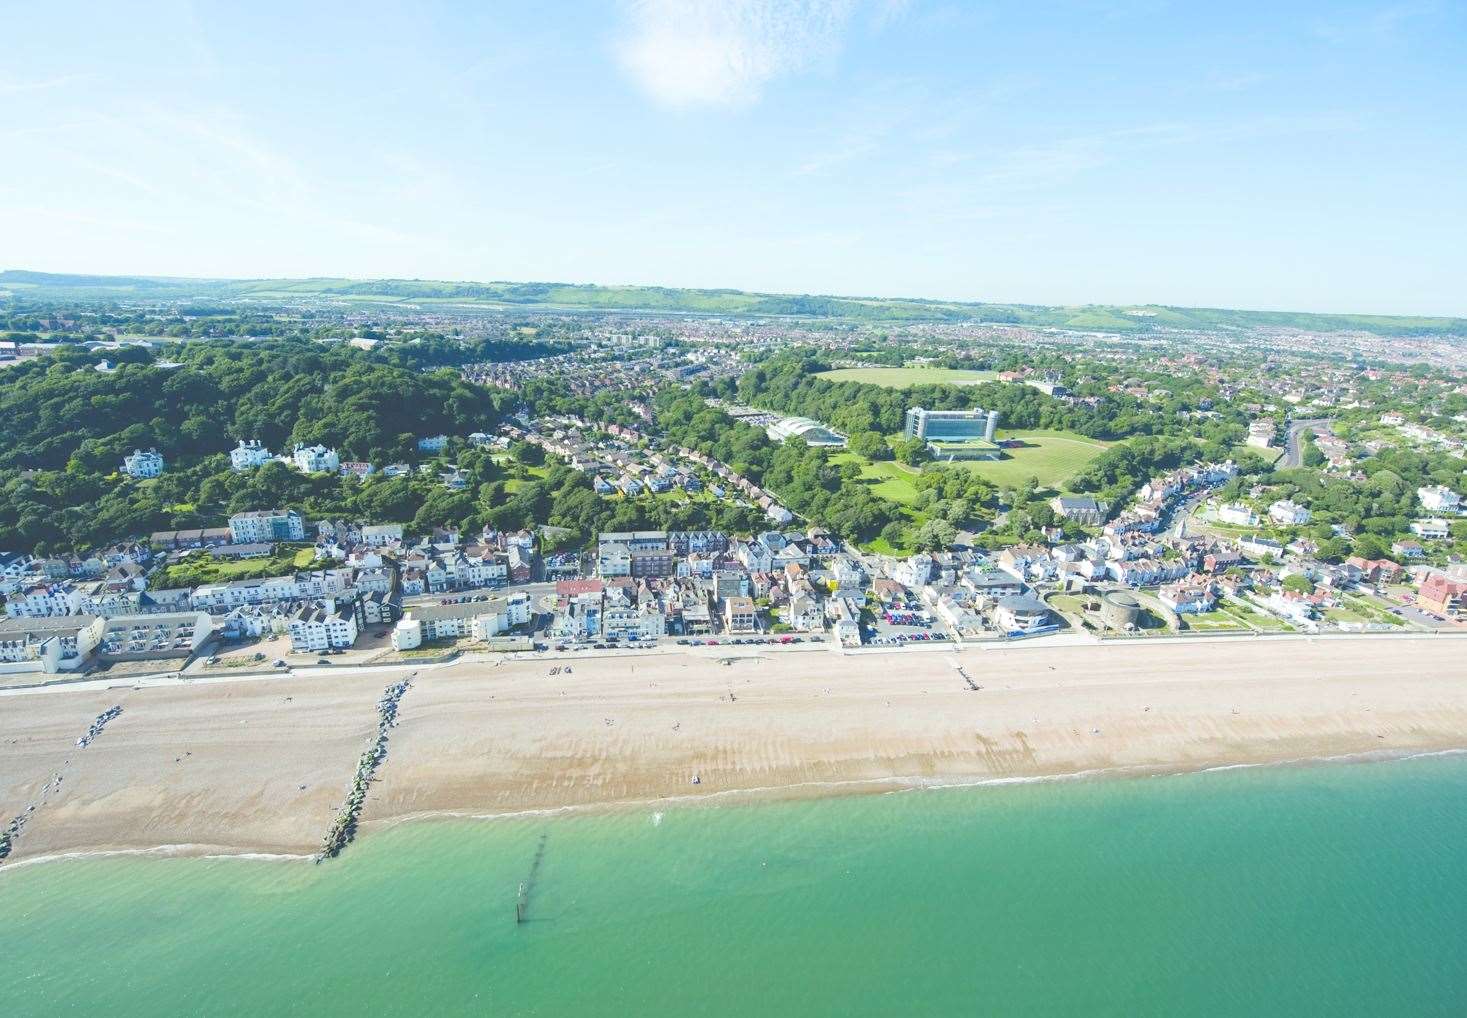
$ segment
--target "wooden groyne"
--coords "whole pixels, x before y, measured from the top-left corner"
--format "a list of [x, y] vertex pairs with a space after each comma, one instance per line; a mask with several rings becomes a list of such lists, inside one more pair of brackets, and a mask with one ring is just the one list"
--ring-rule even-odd
[[396, 723], [400, 701], [410, 686], [413, 676], [387, 687], [377, 704], [378, 724], [375, 736], [359, 760], [350, 789], [342, 808], [324, 839], [322, 847], [315, 857], [316, 864], [339, 855], [354, 838], [368, 788], [377, 769], [386, 758], [388, 746], [388, 732]]
[[528, 922], [528, 912], [531, 893], [543, 861], [548, 835], [541, 834], [529, 873], [526, 879], [519, 884], [516, 901], [516, 924]]
[[[39, 807], [44, 805], [51, 794], [59, 790], [66, 774], [64, 769], [52, 775], [42, 787], [40, 797], [17, 813], [0, 832], [0, 862], [4, 861], [12, 852], [15, 842]], [[121, 715], [123, 708], [119, 705], [114, 705], [96, 717], [86, 731], [75, 743], [76, 747], [84, 750], [100, 735], [108, 723]], [[63, 765], [63, 769], [71, 763], [68, 758]]]

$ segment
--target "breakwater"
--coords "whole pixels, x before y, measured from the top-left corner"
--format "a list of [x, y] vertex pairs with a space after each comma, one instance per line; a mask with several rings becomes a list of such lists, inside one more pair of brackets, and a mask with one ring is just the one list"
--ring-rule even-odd
[[413, 675], [388, 687], [376, 704], [378, 723], [375, 735], [359, 760], [345, 802], [325, 837], [321, 848], [315, 857], [316, 864], [339, 855], [354, 838], [367, 791], [376, 771], [387, 756], [389, 730], [395, 725], [401, 699], [411, 685]]
[[[0, 832], [0, 862], [4, 861], [12, 852], [15, 842], [40, 807], [44, 805], [52, 794], [60, 791], [70, 759], [63, 761], [63, 766], [45, 782], [36, 800], [28, 804], [13, 817]], [[96, 717], [82, 736], [78, 738], [75, 744], [79, 749], [86, 749], [101, 734], [106, 725], [122, 713], [121, 705], [114, 705]]]
[[108, 723], [122, 713], [122, 706], [115, 705], [99, 715], [92, 723], [85, 734], [77, 740], [76, 745], [80, 748], [87, 748], [103, 730]]

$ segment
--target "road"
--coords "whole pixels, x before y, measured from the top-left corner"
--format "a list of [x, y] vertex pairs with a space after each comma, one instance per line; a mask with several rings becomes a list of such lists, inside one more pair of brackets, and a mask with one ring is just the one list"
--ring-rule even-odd
[[1279, 465], [1284, 468], [1296, 468], [1302, 466], [1302, 438], [1305, 432], [1317, 427], [1321, 428], [1327, 432], [1331, 423], [1327, 418], [1292, 421], [1288, 426], [1284, 455]]
[[1163, 519], [1163, 532], [1165, 536], [1186, 538], [1186, 525], [1199, 506], [1212, 496], [1215, 490], [1209, 487], [1192, 494], [1174, 507]]

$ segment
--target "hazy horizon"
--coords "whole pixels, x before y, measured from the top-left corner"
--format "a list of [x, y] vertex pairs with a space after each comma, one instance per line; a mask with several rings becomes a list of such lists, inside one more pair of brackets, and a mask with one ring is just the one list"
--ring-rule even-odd
[[489, 11], [443, 2], [404, 14], [390, 5], [241, 8], [183, 1], [137, 10], [94, 4], [15, 8], [7, 19], [20, 45], [0, 75], [0, 138], [13, 153], [0, 170], [0, 258], [31, 271], [197, 278], [373, 278], [542, 281], [1055, 305], [1104, 304], [1436, 316], [1466, 315], [1459, 281], [1467, 276], [1467, 140], [1450, 128], [1467, 106], [1467, 9], [1440, 1], [1231, 6], [1223, 13], [1155, 0], [1060, 4], [1041, 15], [1021, 4], [962, 5], [929, 0], [661, 0], [569, 4], [550, 18], [536, 5], [514, 2]]

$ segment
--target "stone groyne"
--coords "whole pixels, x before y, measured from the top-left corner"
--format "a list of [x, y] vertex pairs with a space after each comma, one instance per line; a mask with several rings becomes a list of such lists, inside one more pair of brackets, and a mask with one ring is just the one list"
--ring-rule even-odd
[[323, 841], [322, 847], [315, 857], [316, 864], [339, 855], [354, 838], [368, 788], [377, 769], [386, 758], [388, 743], [388, 731], [395, 725], [401, 699], [411, 685], [412, 675], [388, 687], [376, 705], [378, 724], [375, 736], [360, 758], [346, 800]]
[[[0, 863], [11, 854], [15, 843], [27, 824], [53, 793], [60, 791], [67, 768], [71, 762], [69, 758], [63, 762], [63, 768], [51, 776], [42, 787], [39, 797], [19, 811], [0, 832]], [[122, 713], [121, 705], [115, 705], [97, 716], [86, 731], [75, 743], [78, 748], [85, 749], [101, 734], [106, 725]]]

